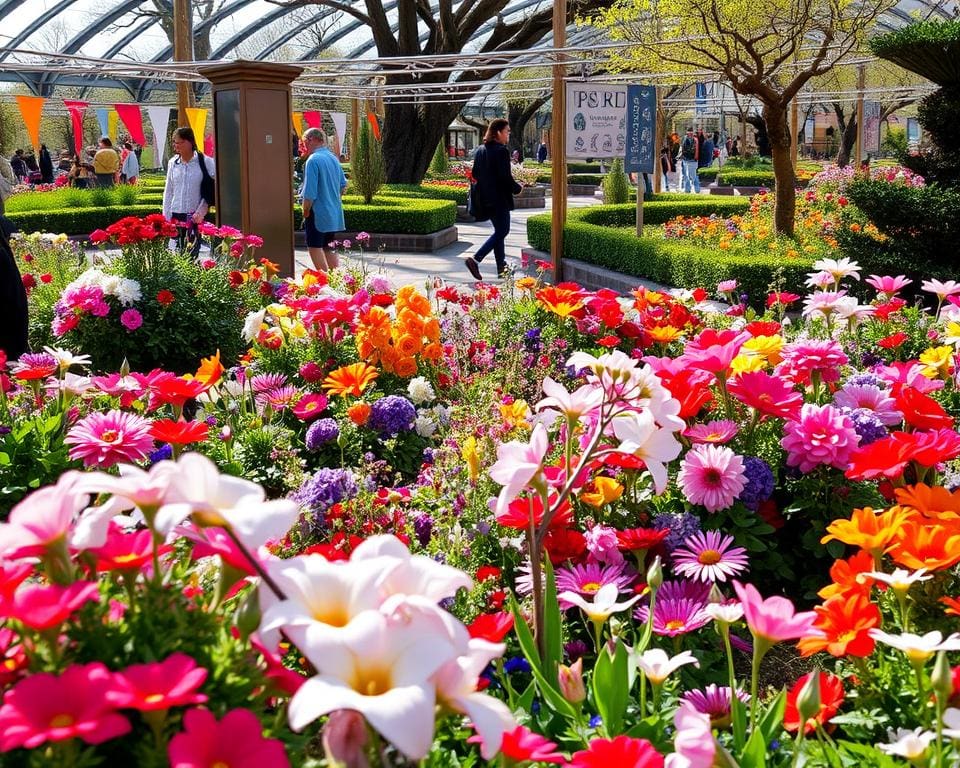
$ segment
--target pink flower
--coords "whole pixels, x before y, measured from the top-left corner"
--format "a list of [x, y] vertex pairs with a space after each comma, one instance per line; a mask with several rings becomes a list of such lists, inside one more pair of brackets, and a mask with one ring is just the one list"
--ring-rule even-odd
[[874, 287], [879, 293], [893, 296], [905, 287], [913, 282], [902, 274], [895, 277], [889, 276], [883, 276], [871, 275], [864, 281]]
[[587, 548], [591, 556], [598, 562], [613, 565], [617, 565], [623, 562], [623, 557], [619, 549], [616, 529], [608, 526], [595, 525], [584, 533]]
[[840, 367], [849, 361], [838, 342], [830, 340], [805, 340], [785, 345], [781, 352], [782, 362], [777, 366], [776, 373], [783, 376], [796, 383], [806, 385], [812, 383], [816, 377], [822, 382], [828, 383], [838, 381], [840, 377]]
[[704, 443], [723, 444], [728, 442], [736, 436], [738, 429], [737, 422], [730, 420], [717, 420], [702, 424], [696, 424], [689, 427], [682, 434], [693, 443]]
[[498, 460], [488, 471], [491, 478], [503, 486], [496, 504], [495, 514], [500, 515], [506, 512], [510, 502], [541, 472], [544, 459], [549, 448], [549, 437], [542, 424], [537, 424], [533, 430], [529, 444], [516, 441], [501, 444], [497, 449]]
[[736, 575], [746, 568], [748, 561], [745, 548], [732, 546], [734, 539], [732, 535], [724, 535], [717, 531], [695, 533], [684, 541], [682, 546], [672, 552], [674, 570], [677, 574], [705, 582], [725, 581], [728, 576]]
[[754, 586], [733, 580], [734, 589], [744, 609], [744, 617], [752, 634], [757, 641], [763, 641], [770, 645], [798, 638], [818, 632], [813, 626], [817, 615], [813, 611], [797, 613], [793, 604], [789, 599], [775, 595], [764, 600]]
[[839, 410], [830, 405], [820, 406], [807, 402], [802, 408], [798, 419], [786, 422], [781, 445], [788, 453], [787, 465], [797, 467], [804, 473], [810, 472], [817, 466], [824, 465], [845, 470], [849, 465], [850, 457], [859, 446], [859, 437], [851, 420]]
[[98, 744], [131, 731], [130, 722], [116, 711], [106, 700], [104, 694], [111, 687], [112, 675], [102, 663], [87, 664], [68, 667], [60, 676], [41, 672], [24, 679], [6, 693], [0, 712], [0, 751], [7, 751], [20, 747], [32, 749], [48, 741], [61, 741], [78, 737], [88, 744]]
[[731, 506], [745, 486], [746, 480], [742, 458], [727, 447], [708, 444], [701, 444], [693, 447], [683, 459], [677, 478], [679, 484], [686, 496], [692, 503], [701, 504], [710, 512], [716, 512]]
[[121, 462], [133, 462], [145, 457], [154, 444], [150, 431], [151, 421], [136, 415], [115, 410], [104, 413], [94, 411], [76, 424], [68, 433], [64, 440], [67, 445], [73, 446], [68, 453], [71, 459], [82, 459], [86, 466], [111, 467]]
[[120, 323], [130, 332], [134, 331], [142, 325], [143, 319], [139, 311], [131, 307], [120, 314]]
[[328, 405], [328, 400], [326, 396], [321, 393], [309, 393], [300, 398], [292, 409], [293, 414], [303, 421], [309, 421], [321, 415]]
[[237, 708], [230, 711], [218, 722], [210, 711], [203, 709], [192, 709], [187, 711], [183, 719], [184, 731], [174, 736], [170, 741], [168, 752], [171, 768], [213, 768], [223, 766], [234, 768], [289, 768], [289, 763], [282, 742], [276, 739], [263, 739], [260, 722], [250, 710]]
[[0, 523], [0, 560], [13, 560], [25, 557], [42, 556], [52, 547], [68, 537], [72, 529], [75, 518], [86, 506], [89, 497], [87, 493], [77, 489], [77, 481], [81, 479], [81, 473], [73, 471], [60, 475], [56, 485], [42, 488], [30, 494], [12, 509], [7, 523]]
[[716, 751], [716, 745], [713, 737], [710, 716], [697, 711], [689, 702], [682, 702], [676, 711], [674, 717], [676, 732], [674, 743], [674, 752], [666, 758], [666, 768], [712, 768]]
[[798, 392], [794, 391], [790, 382], [762, 371], [744, 372], [732, 380], [728, 386], [729, 393], [747, 406], [756, 410], [759, 414], [783, 418], [790, 418], [798, 412], [803, 401], [803, 396]]
[[750, 339], [750, 334], [745, 332], [738, 333], [732, 330], [717, 331], [713, 329], [706, 329], [696, 338], [688, 342], [680, 359], [689, 367], [710, 372], [716, 374], [725, 374], [728, 370], [733, 359], [739, 352], [744, 343]]
[[10, 601], [0, 604], [0, 616], [14, 619], [34, 630], [41, 631], [58, 627], [87, 602], [99, 600], [98, 586], [96, 582], [77, 581], [66, 587], [54, 584], [44, 586], [38, 585], [23, 587], [18, 590]]
[[663, 768], [664, 758], [648, 740], [621, 735], [613, 739], [595, 739], [591, 741], [587, 750], [578, 751], [572, 757], [568, 768], [610, 768], [610, 766], [623, 766], [623, 768]]
[[114, 675], [114, 687], [106, 693], [106, 699], [118, 708], [132, 708], [141, 711], [161, 710], [176, 706], [204, 703], [208, 697], [197, 691], [207, 678], [208, 672], [187, 655], [177, 652], [162, 662], [134, 665]]

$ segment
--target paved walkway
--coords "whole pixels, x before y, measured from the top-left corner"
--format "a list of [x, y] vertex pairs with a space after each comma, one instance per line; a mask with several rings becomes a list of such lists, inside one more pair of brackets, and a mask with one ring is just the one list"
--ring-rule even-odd
[[[384, 273], [395, 288], [405, 284], [424, 285], [438, 277], [451, 284], [472, 284], [476, 281], [470, 276], [464, 263], [465, 258], [475, 252], [492, 232], [492, 226], [489, 222], [479, 223], [457, 222], [458, 241], [433, 253], [374, 252], [365, 254], [363, 261], [371, 271]], [[506, 241], [507, 263], [519, 273], [520, 248], [527, 248], [526, 223], [529, 216], [551, 212], [551, 197], [546, 197], [546, 209], [523, 209], [513, 211], [511, 217], [511, 229]], [[495, 257], [491, 254], [480, 264], [485, 280], [492, 282], [496, 280]], [[295, 260], [298, 274], [312, 265], [306, 248], [297, 248]], [[600, 203], [599, 198], [579, 197], [569, 197], [567, 207], [580, 207]], [[354, 257], [355, 251], [347, 255], [343, 262], [360, 262]]]

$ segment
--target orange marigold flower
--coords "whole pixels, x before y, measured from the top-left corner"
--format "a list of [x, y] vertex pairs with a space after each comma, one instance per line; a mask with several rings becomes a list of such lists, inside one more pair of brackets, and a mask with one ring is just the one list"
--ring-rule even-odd
[[929, 571], [943, 570], [952, 566], [960, 561], [960, 527], [953, 525], [936, 524], [932, 525], [920, 520], [908, 520], [898, 529], [895, 541], [887, 550], [894, 562], [912, 570], [925, 568]]
[[419, 353], [422, 349], [422, 340], [415, 335], [403, 334], [395, 341], [395, 348], [398, 354], [405, 357], [411, 357]]
[[649, 328], [647, 332], [654, 343], [661, 343], [666, 344], [676, 340], [681, 337], [682, 331], [676, 327], [670, 326], [659, 326]]
[[359, 397], [362, 393], [378, 376], [378, 371], [366, 363], [362, 362], [341, 367], [328, 375], [322, 385], [331, 395], [351, 395]]
[[365, 402], [361, 401], [353, 404], [347, 410], [347, 416], [356, 426], [364, 426], [368, 421], [371, 411], [371, 406]]
[[862, 574], [875, 570], [875, 562], [873, 557], [869, 552], [861, 550], [849, 558], [836, 560], [829, 572], [833, 582], [819, 591], [818, 596], [826, 600], [838, 595], [850, 596], [858, 594], [869, 596], [872, 580], [860, 578]]
[[398, 377], [405, 378], [409, 378], [417, 374], [418, 368], [416, 361], [413, 357], [398, 357], [393, 364], [393, 371]]
[[435, 362], [441, 359], [443, 354], [443, 346], [435, 342], [429, 344], [423, 349], [422, 356], [426, 359]]
[[808, 656], [821, 651], [825, 651], [836, 657], [852, 656], [863, 657], [870, 655], [874, 651], [875, 641], [869, 635], [870, 629], [880, 626], [881, 614], [877, 606], [864, 595], [858, 594], [851, 596], [838, 595], [828, 600], [822, 605], [814, 608], [817, 617], [813, 625], [823, 636], [807, 636], [799, 640], [798, 648], [803, 656]]
[[500, 404], [499, 409], [505, 425], [511, 428], [529, 428], [526, 421], [530, 414], [530, 409], [525, 400], [519, 399], [507, 404]]
[[941, 486], [931, 486], [922, 483], [911, 486], [895, 489], [895, 494], [898, 502], [904, 507], [912, 509], [929, 518], [944, 520], [954, 520], [960, 518], [960, 491], [952, 492]]
[[842, 519], [834, 520], [827, 528], [827, 535], [821, 539], [821, 543], [837, 540], [849, 545], [859, 547], [878, 557], [891, 543], [901, 525], [914, 514], [900, 507], [896, 506], [879, 514], [872, 508], [855, 509], [850, 520]]

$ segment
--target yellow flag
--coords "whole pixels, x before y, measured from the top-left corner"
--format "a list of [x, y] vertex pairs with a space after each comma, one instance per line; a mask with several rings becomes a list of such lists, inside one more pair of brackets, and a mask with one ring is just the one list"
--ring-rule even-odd
[[292, 112], [291, 115], [294, 127], [296, 131], [298, 137], [302, 137], [303, 133], [303, 117], [302, 112]]
[[112, 143], [115, 147], [117, 144], [117, 137], [118, 115], [113, 109], [108, 112], [108, 136], [111, 140]]
[[205, 131], [208, 109], [204, 108], [196, 108], [188, 107], [186, 110], [189, 124], [193, 131], [198, 148], [202, 149], [204, 145]]

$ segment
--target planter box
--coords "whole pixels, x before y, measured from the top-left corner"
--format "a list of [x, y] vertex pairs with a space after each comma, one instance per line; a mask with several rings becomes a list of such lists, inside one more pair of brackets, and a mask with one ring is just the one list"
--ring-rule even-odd
[[[423, 253], [435, 251], [458, 241], [458, 230], [454, 225], [445, 229], [425, 234], [370, 233], [370, 240], [363, 250], [368, 253], [380, 251], [407, 252]], [[295, 233], [295, 245], [301, 248], [306, 247], [305, 240], [302, 229]], [[338, 240], [351, 240], [355, 242], [356, 232], [338, 233]]]
[[715, 195], [733, 196], [735, 193], [735, 188], [731, 186], [719, 186], [711, 185], [708, 189], [709, 193]]
[[514, 204], [516, 209], [545, 208], [545, 198], [546, 188], [538, 186], [524, 187], [520, 194], [514, 196]]
[[568, 184], [567, 192], [568, 196], [582, 196], [593, 197], [599, 189], [599, 185], [590, 185]]

